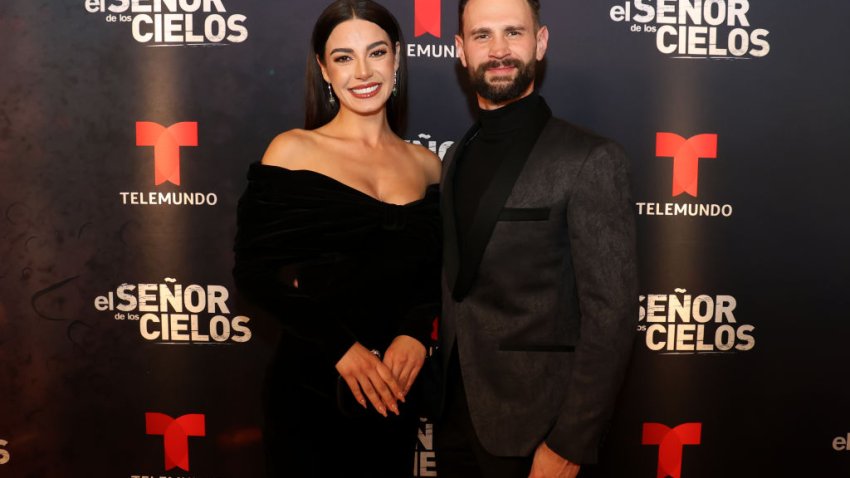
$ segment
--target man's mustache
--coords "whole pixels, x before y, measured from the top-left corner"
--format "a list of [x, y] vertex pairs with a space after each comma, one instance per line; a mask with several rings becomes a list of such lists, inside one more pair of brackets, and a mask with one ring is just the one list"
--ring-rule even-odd
[[489, 69], [498, 68], [509, 67], [513, 67], [519, 69], [523, 68], [524, 64], [521, 60], [515, 59], [505, 59], [503, 60], [493, 60], [482, 64], [478, 66], [478, 71], [482, 73]]

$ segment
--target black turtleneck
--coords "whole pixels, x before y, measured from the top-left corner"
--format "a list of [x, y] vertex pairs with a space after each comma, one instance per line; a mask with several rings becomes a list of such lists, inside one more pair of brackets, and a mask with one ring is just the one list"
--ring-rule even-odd
[[505, 156], [506, 151], [519, 147], [530, 151], [538, 137], [544, 122], [534, 120], [544, 115], [551, 114], [543, 99], [535, 92], [515, 102], [495, 110], [479, 110], [478, 130], [464, 150], [462, 157], [456, 158], [456, 169], [454, 177], [454, 192], [459, 244], [463, 247], [481, 198], [490, 186]]

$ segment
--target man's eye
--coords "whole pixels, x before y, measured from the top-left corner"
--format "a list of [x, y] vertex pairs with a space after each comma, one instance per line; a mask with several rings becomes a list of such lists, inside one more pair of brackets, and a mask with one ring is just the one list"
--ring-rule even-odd
[[479, 40], [483, 40], [488, 38], [488, 35], [484, 34], [474, 35], [474, 39]]

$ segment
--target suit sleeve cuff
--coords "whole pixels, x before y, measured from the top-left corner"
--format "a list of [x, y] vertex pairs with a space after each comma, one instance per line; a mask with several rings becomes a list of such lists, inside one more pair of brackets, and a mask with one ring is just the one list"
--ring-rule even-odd
[[590, 436], [591, 433], [579, 431], [575, 428], [571, 427], [567, 428], [556, 424], [555, 428], [550, 432], [545, 441], [548, 447], [560, 456], [576, 464], [583, 465], [594, 464], [598, 462], [598, 458], [600, 445], [600, 440]]

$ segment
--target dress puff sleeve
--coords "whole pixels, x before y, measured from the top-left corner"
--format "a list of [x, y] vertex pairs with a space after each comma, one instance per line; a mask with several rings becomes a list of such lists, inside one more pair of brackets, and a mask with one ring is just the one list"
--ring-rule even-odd
[[234, 249], [235, 259], [233, 275], [240, 294], [279, 320], [285, 331], [316, 346], [331, 364], [335, 364], [358, 339], [331, 311], [321, 299], [303, 288], [304, 277], [313, 274], [331, 259], [321, 247], [321, 227], [325, 222], [313, 212], [313, 208], [305, 207], [303, 198], [295, 192], [289, 191], [271, 169], [255, 163], [248, 172], [249, 183], [238, 204], [237, 215], [237, 231]]

